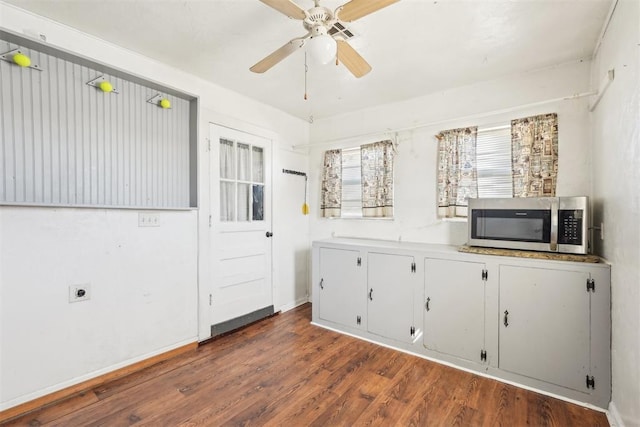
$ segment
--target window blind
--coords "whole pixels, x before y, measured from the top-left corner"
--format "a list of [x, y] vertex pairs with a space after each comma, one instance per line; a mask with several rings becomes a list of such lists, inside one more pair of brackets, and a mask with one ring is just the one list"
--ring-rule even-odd
[[342, 150], [342, 200], [341, 217], [345, 218], [358, 217], [362, 217], [362, 199], [361, 176], [361, 158], [360, 147]]
[[501, 126], [495, 128], [478, 130], [476, 151], [477, 161], [478, 191], [478, 197], [484, 198], [493, 197], [503, 197], [508, 198], [512, 197], [512, 191], [511, 138], [511, 130], [509, 126]]

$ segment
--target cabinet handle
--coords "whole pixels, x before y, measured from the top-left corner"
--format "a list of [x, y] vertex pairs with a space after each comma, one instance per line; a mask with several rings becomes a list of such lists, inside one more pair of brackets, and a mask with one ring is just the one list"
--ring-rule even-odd
[[508, 318], [509, 312], [506, 310], [505, 309], [504, 316], [504, 326], [507, 327], [508, 327], [509, 323], [508, 322]]
[[430, 311], [430, 298], [427, 298], [426, 300], [425, 307], [426, 311]]
[[324, 281], [323, 277], [320, 282], [320, 288], [323, 289], [324, 289], [323, 284], [323, 279]]
[[373, 299], [372, 296], [373, 290], [372, 287], [369, 292], [369, 298], [372, 302]]

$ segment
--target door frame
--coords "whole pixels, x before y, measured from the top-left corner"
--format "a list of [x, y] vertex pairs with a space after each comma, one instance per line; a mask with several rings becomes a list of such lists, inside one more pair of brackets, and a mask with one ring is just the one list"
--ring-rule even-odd
[[[213, 224], [213, 213], [220, 200], [212, 200], [211, 176], [212, 172], [212, 145], [217, 142], [212, 139], [214, 127], [230, 129], [268, 140], [271, 144], [270, 172], [271, 187], [271, 199], [268, 206], [270, 222], [269, 226], [272, 230], [274, 222], [273, 213], [274, 187], [273, 189], [275, 155], [277, 144], [276, 136], [273, 132], [245, 122], [227, 117], [221, 118], [219, 114], [207, 111], [218, 119], [202, 119], [199, 134], [204, 135], [203, 142], [199, 148], [199, 180], [201, 184], [199, 189], [200, 205], [198, 215], [198, 341], [205, 341], [211, 337], [211, 315], [210, 304], [212, 292], [211, 285], [214, 277], [214, 273], [210, 261], [215, 243], [211, 238], [211, 228]], [[274, 248], [273, 239], [270, 239], [271, 251], [271, 264], [268, 272], [271, 276], [271, 301], [275, 303], [275, 295]], [[208, 113], [205, 109], [202, 113]]]

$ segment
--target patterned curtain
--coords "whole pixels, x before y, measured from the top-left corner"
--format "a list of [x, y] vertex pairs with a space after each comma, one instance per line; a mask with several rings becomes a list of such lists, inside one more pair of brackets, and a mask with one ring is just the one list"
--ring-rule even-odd
[[558, 165], [558, 127], [557, 114], [553, 113], [512, 120], [511, 123], [512, 155], [513, 197], [524, 197], [555, 196]]
[[443, 131], [435, 137], [439, 140], [438, 147], [438, 216], [446, 218], [455, 217], [466, 217], [468, 209], [468, 199], [477, 197], [477, 179], [476, 156], [477, 126]]
[[321, 201], [321, 211], [322, 217], [340, 217], [341, 213], [342, 187], [342, 153], [340, 149], [326, 151], [324, 157], [324, 164], [322, 178]]
[[393, 167], [394, 149], [392, 141], [383, 141], [361, 146], [361, 174], [362, 196], [362, 213], [363, 217], [393, 217]]

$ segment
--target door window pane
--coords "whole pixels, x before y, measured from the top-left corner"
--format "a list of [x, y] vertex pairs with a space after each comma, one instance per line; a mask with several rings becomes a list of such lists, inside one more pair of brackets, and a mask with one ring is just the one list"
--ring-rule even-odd
[[220, 182], [220, 217], [221, 221], [235, 221], [235, 183], [231, 182]]
[[252, 209], [253, 209], [252, 219], [255, 221], [260, 221], [264, 220], [264, 185], [260, 185], [254, 184], [252, 193], [253, 193]]
[[264, 153], [262, 148], [253, 146], [253, 151], [252, 161], [253, 175], [253, 182], [264, 183]]
[[249, 195], [250, 185], [248, 184], [243, 184], [239, 183], [238, 186], [238, 221], [249, 221], [249, 201], [250, 193]]
[[237, 179], [241, 181], [250, 181], [250, 146], [246, 144], [238, 143], [237, 145], [238, 167], [238, 175]]
[[228, 179], [235, 179], [234, 158], [234, 145], [233, 141], [222, 139], [220, 141], [220, 177]]

